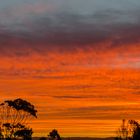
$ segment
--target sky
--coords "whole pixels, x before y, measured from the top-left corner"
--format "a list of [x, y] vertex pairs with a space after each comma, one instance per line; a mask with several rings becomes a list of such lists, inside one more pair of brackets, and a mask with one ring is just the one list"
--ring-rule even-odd
[[30, 125], [34, 128], [34, 136], [47, 136], [50, 131], [54, 128], [58, 129], [62, 136], [102, 137], [114, 136], [116, 130], [120, 125], [122, 118], [139, 120], [140, 116], [140, 40], [140, 0], [14, 0], [10, 1], [6, 0], [0, 0], [0, 90], [1, 102], [6, 99], [23, 98], [33, 103], [36, 107], [38, 111], [38, 119], [34, 120]]

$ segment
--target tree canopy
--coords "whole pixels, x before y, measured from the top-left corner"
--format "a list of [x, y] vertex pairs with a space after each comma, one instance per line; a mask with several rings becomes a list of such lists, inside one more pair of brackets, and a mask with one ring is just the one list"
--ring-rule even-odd
[[6, 138], [11, 138], [15, 136], [14, 134], [17, 132], [22, 132], [26, 130], [31, 130], [27, 125], [30, 119], [31, 120], [33, 118], [37, 118], [37, 110], [36, 110], [34, 105], [27, 101], [20, 98], [13, 100], [5, 100], [4, 102], [0, 104], [0, 110], [1, 128], [1, 134]]

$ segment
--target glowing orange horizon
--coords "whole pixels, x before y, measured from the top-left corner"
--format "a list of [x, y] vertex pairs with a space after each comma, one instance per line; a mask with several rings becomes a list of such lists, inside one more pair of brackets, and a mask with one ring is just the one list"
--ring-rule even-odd
[[26, 99], [32, 102], [37, 107], [38, 113], [38, 119], [33, 121], [31, 125], [35, 132], [35, 136], [47, 135], [51, 129], [56, 128], [64, 136], [82, 136], [101, 137], [114, 136], [116, 130], [120, 124], [121, 119], [139, 119], [140, 115], [139, 111], [140, 99], [140, 69], [139, 65], [140, 59], [140, 50], [138, 44], [131, 45], [127, 45], [127, 50], [124, 49], [123, 45], [119, 47], [110, 48], [105, 51], [102, 47], [103, 45], [108, 46], [110, 42], [98, 44], [101, 49], [97, 50], [90, 47], [86, 50], [79, 49], [74, 52], [70, 52], [55, 50], [49, 52], [45, 49], [43, 53], [38, 53], [31, 50], [30, 55], [17, 57], [15, 48], [10, 56], [0, 56], [0, 66], [1, 70], [0, 81], [0, 91], [1, 101], [8, 99], [18, 98], [18, 97]]

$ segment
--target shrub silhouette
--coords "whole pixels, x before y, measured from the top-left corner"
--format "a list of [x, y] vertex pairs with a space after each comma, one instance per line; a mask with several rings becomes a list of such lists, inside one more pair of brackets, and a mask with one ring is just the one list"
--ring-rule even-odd
[[7, 100], [0, 104], [0, 109], [1, 129], [1, 133], [4, 138], [10, 138], [8, 139], [15, 137], [16, 132], [22, 132], [23, 129], [24, 131], [26, 127], [26, 131], [27, 130], [31, 130], [32, 129], [27, 129], [29, 127], [25, 126], [31, 118], [37, 118], [37, 111], [34, 106], [29, 102], [25, 100], [18, 98], [19, 99], [11, 100]]
[[30, 140], [33, 132], [32, 129], [30, 129], [24, 128], [24, 129], [16, 131], [14, 134], [15, 137], [21, 137], [25, 140]]
[[61, 140], [61, 138], [57, 130], [55, 130], [55, 129], [51, 131], [48, 136], [50, 136], [48, 137], [52, 140], [54, 139]]

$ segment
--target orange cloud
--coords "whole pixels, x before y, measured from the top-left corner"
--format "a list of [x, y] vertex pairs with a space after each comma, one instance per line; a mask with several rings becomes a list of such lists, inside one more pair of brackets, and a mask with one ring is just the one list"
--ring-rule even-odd
[[[104, 136], [112, 136], [114, 135], [113, 131], [119, 126], [119, 120], [126, 118], [127, 119], [139, 119], [140, 115], [139, 113], [140, 85], [140, 66], [139, 62], [140, 58], [140, 48], [139, 43], [121, 44], [113, 46], [113, 41], [109, 40], [98, 43], [93, 43], [70, 49], [71, 44], [66, 48], [60, 46], [50, 45], [46, 47], [45, 44], [27, 44], [20, 40], [16, 39], [11, 41], [13, 44], [8, 43], [3, 45], [1, 43], [0, 62], [0, 92], [1, 100], [20, 97], [28, 100], [34, 103], [38, 110], [38, 118], [32, 125], [35, 131], [35, 135], [42, 135], [43, 132], [45, 136], [51, 129], [56, 128], [65, 136], [99, 136], [100, 132]], [[99, 129], [98, 125], [104, 121], [104, 124]], [[77, 127], [74, 126], [77, 121]], [[72, 125], [68, 124], [72, 121]], [[105, 127], [107, 131], [103, 131]], [[98, 127], [98, 130], [93, 129]]]

